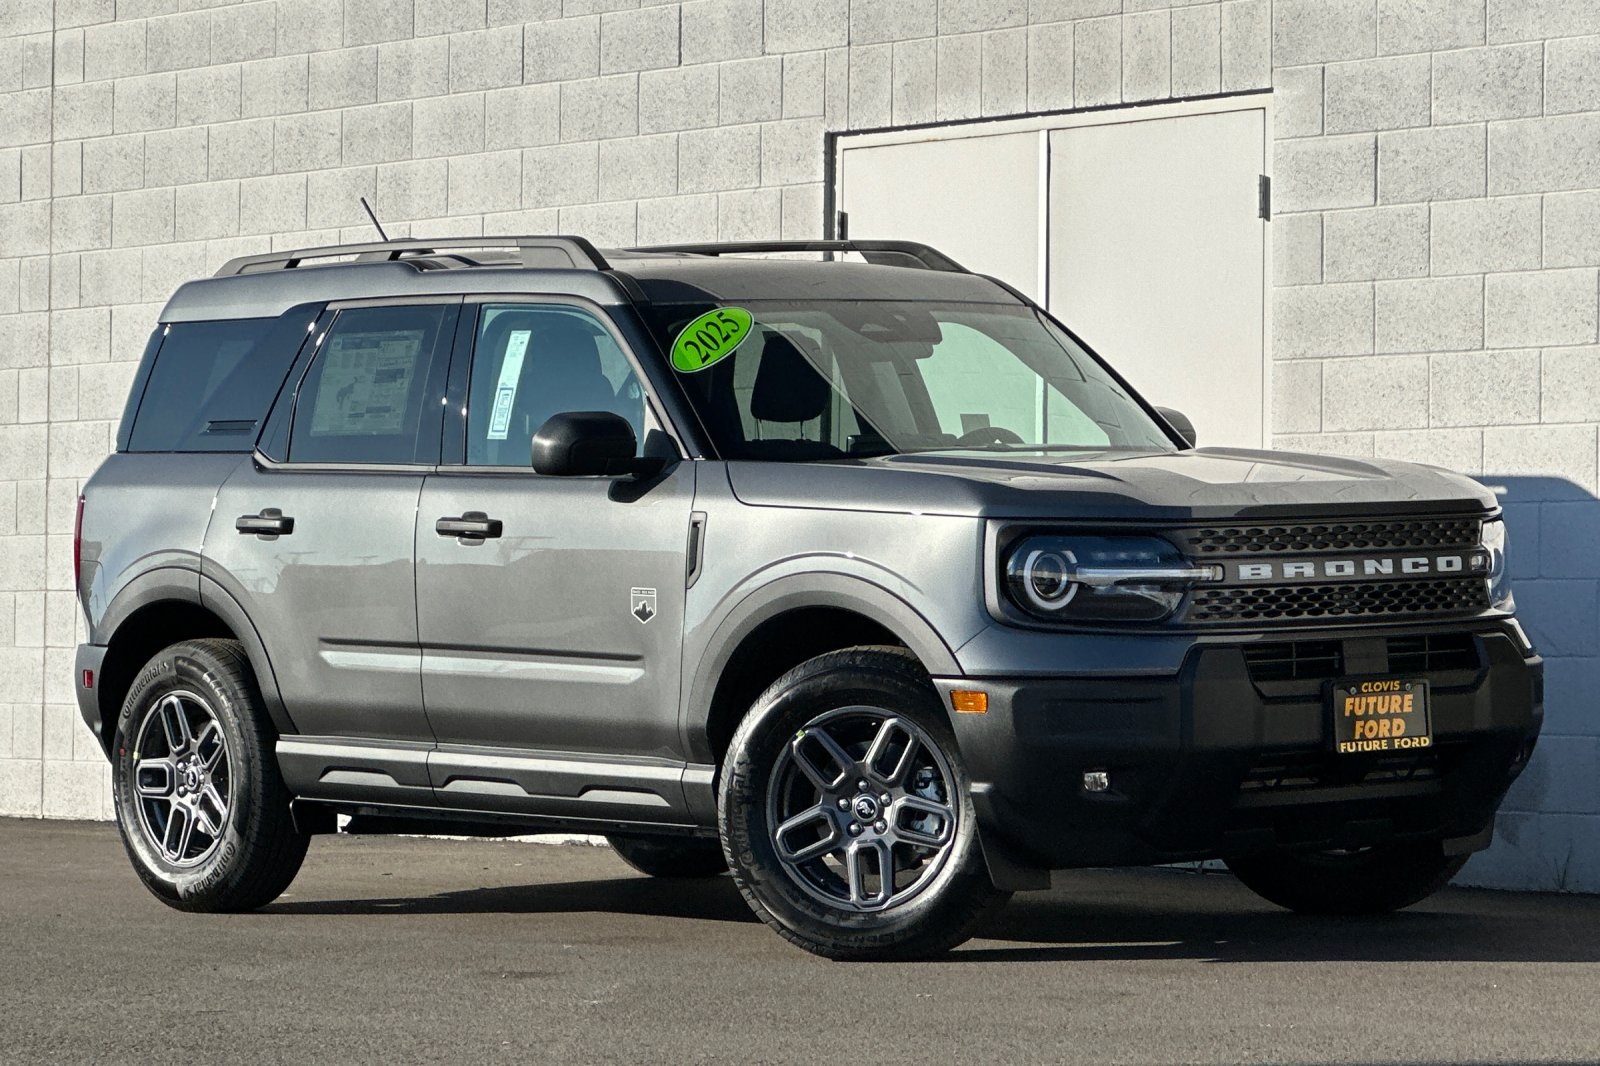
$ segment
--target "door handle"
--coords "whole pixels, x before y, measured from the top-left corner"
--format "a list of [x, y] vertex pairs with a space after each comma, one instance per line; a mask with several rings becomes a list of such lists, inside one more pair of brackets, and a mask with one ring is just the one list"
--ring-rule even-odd
[[294, 518], [283, 514], [279, 508], [266, 508], [257, 514], [240, 516], [236, 519], [235, 528], [241, 534], [252, 534], [265, 538], [291, 534], [294, 528]]
[[502, 521], [488, 517], [483, 511], [469, 511], [458, 517], [440, 517], [435, 524], [436, 533], [441, 536], [460, 538], [464, 541], [499, 538], [502, 534]]

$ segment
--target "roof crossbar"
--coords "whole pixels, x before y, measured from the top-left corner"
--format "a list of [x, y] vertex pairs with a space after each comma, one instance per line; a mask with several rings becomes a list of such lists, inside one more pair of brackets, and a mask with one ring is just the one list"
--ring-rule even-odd
[[788, 252], [853, 252], [861, 254], [869, 263], [915, 267], [937, 271], [971, 273], [967, 269], [946, 255], [923, 243], [909, 241], [848, 239], [844, 240], [779, 240], [660, 245], [634, 248], [629, 250], [652, 253], [680, 253], [712, 256]]
[[[239, 257], [228, 261], [216, 272], [218, 277], [301, 267], [307, 260], [352, 256], [363, 262], [392, 261], [426, 257], [446, 249], [504, 249], [517, 251], [523, 267], [538, 268], [610, 270], [610, 264], [586, 238], [575, 236], [552, 235], [548, 236], [498, 236], [395, 240], [300, 249]], [[482, 265], [460, 254], [447, 254], [448, 258], [455, 259], [466, 265]]]

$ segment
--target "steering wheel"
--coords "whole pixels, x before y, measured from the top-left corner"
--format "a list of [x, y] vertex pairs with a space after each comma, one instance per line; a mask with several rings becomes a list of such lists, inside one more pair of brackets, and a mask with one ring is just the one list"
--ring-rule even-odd
[[1024, 439], [1018, 434], [1007, 428], [996, 426], [986, 426], [968, 431], [957, 438], [956, 445], [975, 447], [992, 444], [1022, 444]]

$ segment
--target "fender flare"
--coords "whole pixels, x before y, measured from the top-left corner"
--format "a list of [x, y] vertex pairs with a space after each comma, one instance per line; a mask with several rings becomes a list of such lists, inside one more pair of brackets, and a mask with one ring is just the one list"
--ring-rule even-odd
[[221, 618], [234, 633], [244, 647], [270, 718], [279, 735], [290, 735], [298, 732], [283, 702], [271, 661], [264, 643], [249, 616], [235, 598], [222, 585], [202, 573], [199, 584], [200, 603]]

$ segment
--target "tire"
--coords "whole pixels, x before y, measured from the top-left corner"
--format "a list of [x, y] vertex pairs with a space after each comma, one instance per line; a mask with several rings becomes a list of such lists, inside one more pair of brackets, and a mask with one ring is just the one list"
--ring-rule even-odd
[[692, 838], [646, 837], [608, 835], [607, 839], [622, 860], [637, 871], [653, 877], [677, 879], [709, 878], [726, 874], [728, 869], [719, 841]]
[[1469, 856], [1446, 856], [1437, 843], [1383, 845], [1350, 852], [1299, 853], [1275, 851], [1228, 859], [1225, 864], [1242, 883], [1264, 899], [1290, 910], [1313, 915], [1373, 915], [1393, 912], [1419, 902], [1444, 887], [1463, 866]]
[[902, 960], [938, 956], [966, 940], [981, 921], [1009, 897], [993, 886], [980, 848], [965, 770], [936, 692], [916, 659], [903, 649], [873, 647], [829, 653], [807, 661], [779, 678], [756, 702], [733, 736], [724, 766], [718, 816], [726, 860], [741, 894], [759, 917], [782, 936], [807, 951], [835, 960]]
[[123, 843], [141, 880], [157, 898], [180, 911], [235, 912], [255, 909], [275, 899], [291, 883], [304, 858], [309, 838], [295, 830], [290, 811], [290, 796], [280, 776], [274, 753], [275, 734], [242, 646], [233, 640], [205, 639], [173, 644], [151, 659], [132, 684], [119, 716], [112, 749], [115, 814]]

